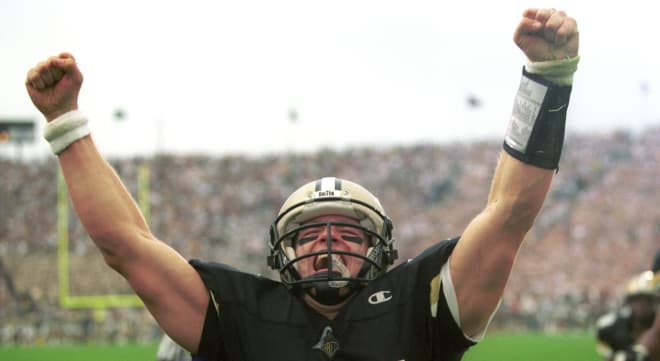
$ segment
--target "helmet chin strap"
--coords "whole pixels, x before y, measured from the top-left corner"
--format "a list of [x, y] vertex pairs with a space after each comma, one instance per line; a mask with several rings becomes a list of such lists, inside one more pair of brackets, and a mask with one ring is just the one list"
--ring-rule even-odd
[[[336, 305], [347, 299], [359, 287], [356, 287], [355, 282], [341, 281], [327, 281], [327, 273], [323, 273], [310, 276], [304, 279], [309, 281], [316, 280], [318, 281], [306, 283], [301, 286], [313, 299], [322, 304], [327, 305]], [[337, 272], [332, 272], [333, 276], [341, 277], [341, 274]], [[346, 289], [349, 291], [342, 294], [341, 289]]]

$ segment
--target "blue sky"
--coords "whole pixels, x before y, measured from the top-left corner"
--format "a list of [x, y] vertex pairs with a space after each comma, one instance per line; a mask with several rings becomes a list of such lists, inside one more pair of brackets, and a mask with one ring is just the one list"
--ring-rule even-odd
[[[582, 59], [576, 76], [568, 122], [568, 131], [606, 131], [617, 127], [637, 131], [660, 123], [660, 48], [656, 45], [659, 34], [651, 1], [604, 2], [558, 1], [550, 3], [519, 1], [496, 2], [481, 0], [471, 2], [342, 0], [330, 2], [296, 0], [196, 1], [85, 1], [7, 0], [0, 5], [0, 51], [3, 57], [0, 73], [0, 118], [27, 117], [42, 119], [31, 104], [22, 84], [26, 73], [36, 62], [62, 51], [73, 52], [85, 77], [79, 106], [90, 118], [94, 137], [102, 152], [108, 155], [152, 154], [158, 151], [217, 154], [304, 151], [327, 147], [425, 142], [449, 142], [480, 138], [502, 138], [525, 57], [512, 42], [513, 31], [524, 8], [537, 6], [562, 8], [577, 19], [580, 29]], [[22, 151], [29, 154], [48, 154], [46, 142], [41, 139]], [[473, 110], [465, 103], [468, 94], [480, 98], [483, 106]], [[128, 116], [119, 123], [112, 116], [118, 107]], [[289, 120], [292, 108], [298, 115], [296, 123]], [[12, 151], [0, 146], [0, 154]]]

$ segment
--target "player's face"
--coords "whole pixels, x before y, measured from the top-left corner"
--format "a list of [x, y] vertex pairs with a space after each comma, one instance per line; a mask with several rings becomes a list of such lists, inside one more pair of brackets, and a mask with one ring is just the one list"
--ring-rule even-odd
[[[369, 242], [364, 232], [359, 228], [341, 225], [332, 225], [328, 234], [327, 224], [315, 227], [303, 229], [298, 235], [295, 248], [297, 257], [310, 253], [324, 251], [328, 249], [327, 241], [330, 236], [332, 251], [345, 251], [365, 256]], [[332, 259], [328, 259], [327, 255], [323, 254], [302, 259], [297, 263], [298, 271], [303, 278], [319, 273], [327, 272], [331, 261], [333, 264], [333, 271], [337, 271], [346, 277], [356, 277], [364, 261], [360, 258], [348, 255], [334, 255]], [[306, 224], [325, 222], [338, 222], [359, 225], [357, 220], [349, 217], [337, 215], [327, 215], [310, 219]]]

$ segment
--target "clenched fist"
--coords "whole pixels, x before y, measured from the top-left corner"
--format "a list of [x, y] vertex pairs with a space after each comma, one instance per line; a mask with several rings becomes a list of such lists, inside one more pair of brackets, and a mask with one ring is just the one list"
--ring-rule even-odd
[[78, 96], [83, 80], [82, 74], [78, 68], [74, 57], [68, 53], [62, 53], [57, 56], [53, 56], [39, 63], [28, 72], [25, 84], [29, 95], [33, 103], [49, 122], [64, 113], [78, 108]]
[[514, 41], [517, 45], [524, 53], [530, 61], [537, 62], [573, 58], [578, 55], [579, 39], [579, 35], [576, 21], [564, 12], [553, 9], [528, 9], [523, 13], [523, 17], [515, 31], [514, 36]]

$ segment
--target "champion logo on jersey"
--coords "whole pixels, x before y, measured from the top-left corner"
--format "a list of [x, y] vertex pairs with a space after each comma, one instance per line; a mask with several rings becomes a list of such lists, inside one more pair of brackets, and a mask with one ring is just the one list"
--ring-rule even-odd
[[376, 292], [369, 296], [368, 301], [370, 304], [374, 305], [386, 302], [392, 299], [392, 295], [391, 291], [387, 290], [382, 290], [377, 292]]

